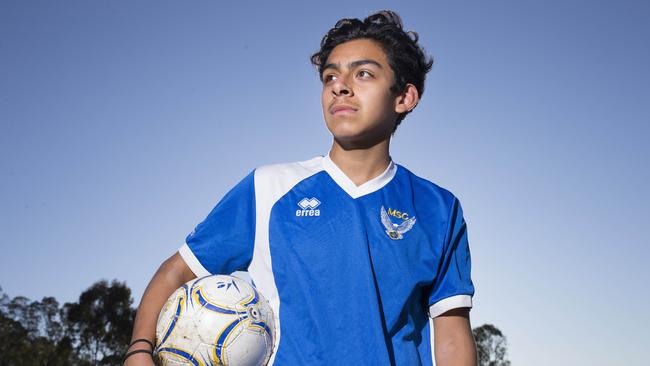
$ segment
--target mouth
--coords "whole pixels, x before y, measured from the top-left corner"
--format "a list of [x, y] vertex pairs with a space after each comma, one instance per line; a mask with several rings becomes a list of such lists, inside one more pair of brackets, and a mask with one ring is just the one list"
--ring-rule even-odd
[[331, 115], [337, 115], [353, 113], [357, 111], [357, 109], [352, 106], [346, 105], [344, 105], [340, 104], [342, 105], [336, 105], [332, 106], [329, 110]]

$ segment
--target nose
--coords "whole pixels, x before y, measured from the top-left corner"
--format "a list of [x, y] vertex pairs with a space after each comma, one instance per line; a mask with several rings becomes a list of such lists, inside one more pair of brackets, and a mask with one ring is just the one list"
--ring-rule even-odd
[[345, 77], [340, 77], [336, 79], [332, 88], [332, 93], [336, 96], [352, 96], [353, 94], [353, 90], [349, 86], [346, 81]]

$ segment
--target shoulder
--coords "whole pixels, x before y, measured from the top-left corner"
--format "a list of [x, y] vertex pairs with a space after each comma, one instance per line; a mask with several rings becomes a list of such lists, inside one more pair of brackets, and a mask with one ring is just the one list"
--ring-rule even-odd
[[303, 161], [273, 164], [261, 166], [255, 169], [255, 176], [267, 178], [267, 177], [282, 178], [298, 175], [312, 174], [322, 170], [322, 156], [318, 156], [311, 159]]
[[304, 161], [284, 163], [261, 166], [255, 169], [254, 173], [256, 181], [276, 181], [300, 179], [310, 176], [322, 170], [322, 156], [317, 156], [317, 157]]
[[283, 195], [300, 182], [322, 171], [323, 171], [322, 156], [317, 157], [304, 161], [267, 165], [256, 168], [254, 172], [254, 179], [255, 189], [258, 194], [266, 194], [272, 197], [277, 197]]
[[420, 219], [430, 223], [435, 223], [446, 226], [455, 221], [457, 216], [462, 217], [462, 211], [459, 199], [449, 190], [424, 178], [418, 176], [400, 165], [402, 177], [409, 185], [413, 195], [413, 200], [416, 211]]
[[428, 201], [434, 200], [444, 204], [444, 206], [448, 207], [454, 204], [455, 201], [458, 201], [457, 197], [449, 190], [427, 179], [421, 177], [415, 174], [408, 169], [401, 165], [398, 165], [401, 175], [408, 181], [412, 188], [414, 194], [418, 199]]

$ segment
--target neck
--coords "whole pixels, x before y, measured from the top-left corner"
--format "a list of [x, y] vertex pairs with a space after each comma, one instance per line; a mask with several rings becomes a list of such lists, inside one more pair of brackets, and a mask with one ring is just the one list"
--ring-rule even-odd
[[330, 158], [336, 165], [355, 185], [359, 186], [369, 181], [378, 176], [385, 171], [390, 162], [389, 148], [390, 138], [370, 147], [357, 149], [351, 148], [345, 148], [339, 144], [335, 139], [330, 152]]

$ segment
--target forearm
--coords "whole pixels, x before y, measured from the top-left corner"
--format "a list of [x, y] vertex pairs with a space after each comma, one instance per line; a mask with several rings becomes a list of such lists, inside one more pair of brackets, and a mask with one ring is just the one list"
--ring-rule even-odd
[[[155, 332], [158, 316], [163, 305], [171, 294], [184, 283], [195, 277], [178, 253], [176, 253], [162, 264], [155, 274], [145, 290], [136, 314], [131, 340], [142, 339], [146, 339], [155, 344]], [[139, 342], [130, 347], [129, 351], [140, 349], [150, 349], [151, 347], [144, 342]], [[130, 357], [128, 361], [135, 361], [149, 356], [145, 354], [138, 354]]]
[[476, 347], [472, 332], [467, 309], [455, 309], [434, 319], [435, 338], [434, 343], [434, 349], [436, 365], [441, 366], [477, 366], [477, 358]]
[[464, 337], [461, 339], [447, 342], [441, 345], [436, 345], [435, 352], [436, 365], [441, 366], [477, 366], [476, 350], [473, 338]]

